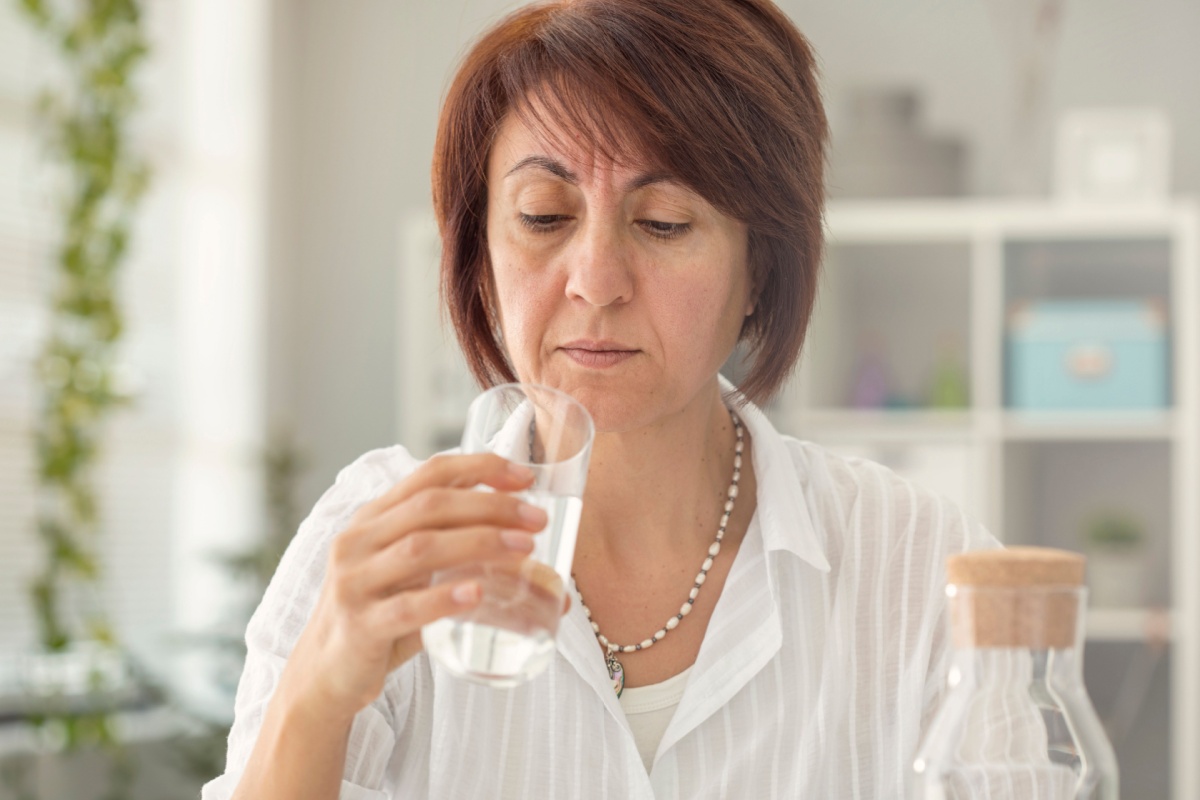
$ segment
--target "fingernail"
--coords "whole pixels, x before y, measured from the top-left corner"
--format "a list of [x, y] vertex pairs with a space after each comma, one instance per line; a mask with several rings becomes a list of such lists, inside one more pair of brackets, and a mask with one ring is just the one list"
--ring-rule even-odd
[[507, 466], [508, 471], [511, 476], [518, 481], [527, 482], [533, 479], [534, 475], [531, 469], [525, 466], [510, 462]]
[[535, 506], [525, 503], [521, 503], [518, 508], [518, 516], [524, 521], [532, 525], [538, 525], [544, 527], [548, 519], [545, 511]]
[[524, 552], [528, 552], [532, 551], [534, 544], [532, 536], [524, 531], [503, 530], [500, 534], [502, 541], [507, 548], [517, 551]]
[[456, 586], [451, 593], [452, 599], [456, 602], [462, 604], [469, 604], [475, 602], [479, 596], [479, 588], [477, 584], [473, 583], [467, 583]]

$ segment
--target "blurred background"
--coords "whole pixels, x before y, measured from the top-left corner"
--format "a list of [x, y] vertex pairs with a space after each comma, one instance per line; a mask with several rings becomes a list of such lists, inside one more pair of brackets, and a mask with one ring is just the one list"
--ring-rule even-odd
[[[462, 412], [474, 391], [440, 326], [436, 303], [437, 238], [430, 206], [429, 168], [440, 99], [468, 43], [516, 3], [499, 0], [62, 0], [0, 1], [0, 798], [99, 798], [111, 783], [131, 797], [192, 797], [220, 768], [240, 662], [239, 636], [290, 534], [342, 467], [367, 450], [401, 441], [421, 456], [457, 442]], [[1200, 47], [1200, 4], [1189, 0], [781, 0], [819, 54], [832, 134], [826, 275], [801, 369], [768, 411], [783, 431], [883, 463], [953, 498], [1006, 541], [1069, 547], [1089, 554], [1092, 596], [1086, 660], [1087, 686], [1117, 748], [1125, 797], [1186, 799], [1200, 792], [1200, 327]]]

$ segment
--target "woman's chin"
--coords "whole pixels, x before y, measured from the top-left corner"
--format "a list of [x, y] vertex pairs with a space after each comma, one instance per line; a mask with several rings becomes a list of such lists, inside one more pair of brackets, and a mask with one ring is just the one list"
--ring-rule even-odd
[[639, 428], [653, 421], [654, 409], [646, 402], [651, 395], [613, 384], [599, 385], [590, 381], [578, 381], [564, 380], [544, 384], [569, 394], [587, 409], [593, 420], [597, 433], [619, 433]]

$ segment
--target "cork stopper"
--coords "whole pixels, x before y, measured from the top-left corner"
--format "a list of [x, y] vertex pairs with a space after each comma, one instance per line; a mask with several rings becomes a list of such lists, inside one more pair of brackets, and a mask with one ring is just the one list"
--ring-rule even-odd
[[951, 588], [951, 616], [955, 646], [968, 648], [1069, 648], [1074, 646], [1081, 601], [1086, 561], [1082, 555], [1062, 550], [1034, 547], [1015, 547], [1006, 549], [967, 552], [950, 556], [947, 560], [947, 578]]

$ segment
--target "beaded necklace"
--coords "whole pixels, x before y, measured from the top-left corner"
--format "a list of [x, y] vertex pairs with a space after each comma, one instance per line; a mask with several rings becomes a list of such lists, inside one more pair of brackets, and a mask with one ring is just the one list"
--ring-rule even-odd
[[607, 670], [617, 696], [621, 696], [625, 684], [624, 669], [616, 653], [630, 653], [647, 649], [665, 637], [669, 631], [674, 630], [690, 612], [715, 558], [719, 554], [722, 542], [737, 496], [742, 464], [743, 440], [743, 428], [739, 418], [734, 412], [730, 412], [736, 435], [734, 466], [732, 478], [716, 535], [686, 600], [675, 615], [668, 619], [664, 626], [648, 638], [637, 644], [621, 645], [611, 642], [601, 633], [599, 624], [595, 621], [581, 594], [576, 588], [582, 608], [590, 623], [599, 643], [604, 650]]

